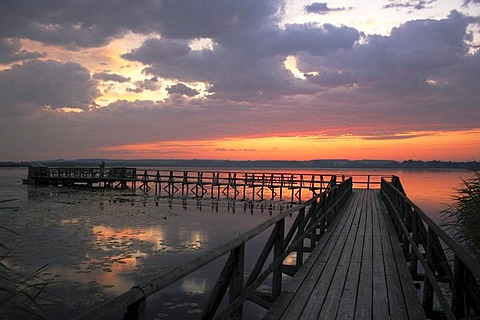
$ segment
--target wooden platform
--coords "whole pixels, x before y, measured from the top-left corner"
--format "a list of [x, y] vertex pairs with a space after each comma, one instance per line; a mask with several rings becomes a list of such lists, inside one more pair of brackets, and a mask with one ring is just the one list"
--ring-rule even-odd
[[335, 225], [315, 248], [304, 264], [266, 315], [266, 319], [425, 319], [425, 315], [403, 256], [402, 250], [389, 216], [377, 190], [365, 190], [355, 189], [343, 209]]

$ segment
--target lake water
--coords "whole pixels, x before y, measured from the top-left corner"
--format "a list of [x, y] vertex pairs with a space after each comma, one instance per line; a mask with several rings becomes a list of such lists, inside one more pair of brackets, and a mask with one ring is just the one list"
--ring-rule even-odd
[[[86, 311], [91, 307], [125, 291], [133, 286], [222, 244], [277, 214], [284, 206], [277, 205], [271, 210], [264, 204], [258, 202], [252, 205], [239, 201], [221, 200], [217, 201], [189, 199], [185, 202], [180, 199], [171, 201], [138, 191], [134, 194], [123, 190], [26, 186], [20, 182], [28, 174], [25, 168], [0, 168], [0, 226], [12, 231], [0, 229], [0, 243], [11, 250], [8, 257], [1, 261], [10, 268], [26, 276], [43, 266], [48, 265], [31, 279], [32, 283], [49, 283], [46, 290], [56, 295], [53, 299], [56, 306], [44, 308], [53, 319], [70, 318]], [[327, 169], [302, 171], [288, 169], [293, 173], [320, 173], [358, 176], [368, 174], [385, 176], [396, 175], [400, 177], [408, 196], [435, 221], [441, 222], [441, 211], [445, 209], [455, 191], [462, 183], [462, 178], [470, 178], [471, 172], [463, 170], [352, 170]], [[197, 271], [148, 300], [149, 319], [197, 318], [226, 259], [221, 260]], [[251, 303], [245, 310], [245, 317], [250, 319], [261, 318], [265, 312]], [[249, 273], [257, 257], [254, 249], [247, 251], [245, 271]], [[261, 250], [267, 234], [255, 238], [249, 246]], [[295, 215], [286, 222], [291, 225]], [[7, 249], [0, 248], [1, 256]]]

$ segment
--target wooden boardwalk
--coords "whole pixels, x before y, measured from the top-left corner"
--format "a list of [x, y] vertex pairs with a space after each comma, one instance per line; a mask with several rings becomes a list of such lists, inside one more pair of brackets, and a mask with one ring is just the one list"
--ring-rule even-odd
[[342, 210], [333, 228], [327, 232], [298, 271], [290, 284], [281, 294], [267, 314], [265, 319], [425, 319], [425, 315], [416, 291], [395, 230], [378, 190], [355, 189]]

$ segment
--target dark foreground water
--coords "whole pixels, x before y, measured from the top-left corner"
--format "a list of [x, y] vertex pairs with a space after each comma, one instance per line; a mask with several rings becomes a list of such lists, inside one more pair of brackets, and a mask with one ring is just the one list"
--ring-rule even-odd
[[[45, 291], [56, 296], [48, 296], [54, 306], [45, 307], [45, 311], [54, 319], [70, 318], [86, 311], [93, 306], [119, 294], [134, 286], [222, 244], [257, 225], [289, 205], [275, 205], [270, 211], [267, 204], [222, 200], [218, 201], [189, 199], [185, 201], [180, 199], [170, 200], [139, 192], [133, 195], [130, 191], [51, 187], [40, 187], [21, 185], [21, 179], [26, 177], [26, 168], [2, 168], [0, 172], [0, 226], [10, 230], [0, 230], [1, 256], [11, 250], [1, 262], [18, 274], [27, 275], [42, 267], [47, 266], [29, 279], [31, 283], [49, 283]], [[197, 319], [226, 259], [223, 258], [195, 272], [149, 299], [147, 305], [150, 319]], [[443, 210], [463, 178], [469, 177], [469, 171], [425, 170], [421, 171], [357, 170], [352, 173], [359, 175], [364, 174], [399, 175], [409, 197], [436, 221], [440, 221], [439, 211]], [[245, 272], [249, 274], [268, 234], [253, 239], [247, 246]], [[245, 309], [245, 319], [262, 318], [264, 310], [248, 302]], [[335, 169], [322, 171], [327, 173], [350, 174]], [[286, 224], [291, 223], [296, 216], [292, 216]], [[263, 289], [268, 289], [267, 283]]]

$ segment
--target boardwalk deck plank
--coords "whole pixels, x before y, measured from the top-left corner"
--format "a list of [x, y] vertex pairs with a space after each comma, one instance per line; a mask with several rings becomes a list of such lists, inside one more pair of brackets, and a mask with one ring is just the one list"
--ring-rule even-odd
[[[368, 211], [370, 203], [367, 198], [365, 211], [367, 212], [366, 224], [363, 247], [360, 279], [358, 289], [358, 297], [356, 302], [355, 315], [356, 319], [372, 319], [372, 294], [373, 290], [372, 285], [373, 281], [372, 250], [373, 250], [372, 245], [373, 234], [372, 229], [373, 221], [371, 212]], [[369, 197], [366, 190], [361, 190], [365, 197]]]
[[[350, 232], [355, 216], [356, 215], [351, 215], [346, 221], [347, 224], [343, 228], [339, 238], [336, 242], [332, 252], [329, 257], [328, 261], [326, 263], [324, 271], [316, 283], [314, 288], [307, 300], [307, 302], [301, 315], [301, 319], [316, 319], [322, 308], [326, 302], [327, 295], [331, 290], [335, 291], [334, 275], [337, 275], [336, 271], [340, 262], [341, 257], [347, 241], [347, 237]], [[355, 198], [351, 201], [352, 209], [353, 210], [358, 207], [357, 199]], [[291, 319], [290, 314], [284, 319]], [[337, 273], [340, 278], [342, 273]]]
[[[360, 221], [355, 240], [355, 249], [352, 254], [348, 274], [341, 298], [340, 299], [340, 304], [338, 310], [337, 318], [342, 319], [353, 319], [355, 314], [355, 310], [360, 272], [361, 268], [362, 250], [363, 246], [367, 215], [364, 209], [360, 214]], [[366, 199], [362, 198], [363, 202]]]
[[[356, 214], [354, 217], [353, 223], [349, 231], [347, 240], [343, 249], [338, 265], [338, 272], [335, 273], [330, 289], [325, 300], [324, 306], [318, 311], [312, 315], [312, 318], [317, 318], [316, 313], [320, 319], [331, 319], [336, 317], [347, 278], [350, 271], [350, 267], [352, 262], [352, 255], [355, 251], [355, 242], [357, 233], [360, 226], [360, 222], [361, 214]], [[358, 202], [356, 210], [362, 210], [362, 198], [360, 198]]]
[[[279, 319], [290, 304], [292, 300], [302, 285], [311, 280], [312, 276], [315, 276], [312, 269], [316, 269], [317, 273], [322, 271], [321, 268], [316, 265], [318, 259], [320, 259], [320, 253], [331, 251], [330, 247], [326, 246], [332, 246], [338, 238], [338, 233], [333, 234], [333, 230], [339, 230], [338, 226], [343, 227], [345, 224], [346, 215], [339, 215], [333, 222], [331, 227], [322, 237], [319, 242], [303, 265], [297, 272], [285, 291], [278, 297], [276, 303], [277, 307], [269, 311], [264, 319]], [[329, 240], [333, 237], [333, 240]]]
[[343, 209], [334, 230], [329, 230], [330, 235], [323, 238], [321, 243], [312, 252], [304, 265], [293, 279], [292, 284], [288, 290], [282, 293], [267, 314], [266, 319], [384, 319], [423, 319], [425, 315], [418, 299], [399, 243], [391, 221], [379, 196], [378, 190], [355, 190]]
[[[348, 228], [350, 216], [346, 215], [342, 215], [340, 220], [336, 225], [329, 240], [326, 244], [324, 250], [313, 250], [317, 253], [315, 257], [314, 252], [310, 255], [314, 261], [314, 268], [309, 269], [311, 270], [305, 277], [302, 282], [302, 285], [297, 289], [292, 301], [290, 303], [288, 308], [281, 318], [284, 319], [293, 319], [297, 317], [301, 314], [306, 305], [307, 301], [315, 287], [315, 285], [322, 274], [325, 270], [330, 257], [335, 250], [338, 242], [341, 241], [341, 236], [344, 229]], [[353, 205], [351, 201], [345, 205], [350, 209]]]
[[[410, 319], [421, 319], [426, 317], [425, 314], [413, 285], [413, 281], [410, 273], [409, 273], [407, 264], [403, 256], [403, 251], [398, 240], [396, 231], [391, 220], [388, 216], [387, 217], [383, 217], [389, 234], [391, 247], [393, 248], [393, 254], [390, 255], [394, 262], [391, 262], [396, 266], [402, 289], [402, 293], [405, 301], [406, 309]], [[387, 210], [383, 202], [379, 201], [378, 205], [379, 205], [385, 213]]]
[[387, 290], [386, 269], [384, 260], [386, 259], [385, 255], [389, 253], [386, 250], [385, 246], [382, 242], [382, 233], [386, 232], [386, 226], [383, 220], [381, 220], [379, 216], [381, 213], [378, 208], [376, 199], [374, 194], [370, 193], [371, 208], [373, 220], [373, 299], [373, 319], [389, 319], [389, 303]]

